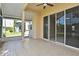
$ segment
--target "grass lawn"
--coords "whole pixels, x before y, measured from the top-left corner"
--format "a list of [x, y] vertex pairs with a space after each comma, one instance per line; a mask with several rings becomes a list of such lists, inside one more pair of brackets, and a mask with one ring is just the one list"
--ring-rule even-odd
[[12, 32], [6, 31], [6, 32], [5, 36], [8, 37], [19, 36], [21, 36], [21, 32]]

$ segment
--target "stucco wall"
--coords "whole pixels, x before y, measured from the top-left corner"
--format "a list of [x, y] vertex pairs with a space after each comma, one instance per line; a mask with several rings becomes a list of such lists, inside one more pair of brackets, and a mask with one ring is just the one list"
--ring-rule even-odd
[[65, 3], [61, 4], [58, 4], [52, 7], [53, 8], [48, 8], [43, 11], [40, 12], [42, 13], [38, 13], [34, 15], [33, 22], [33, 37], [36, 38], [43, 38], [43, 17], [47, 15], [48, 15], [62, 11], [66, 9], [71, 8], [75, 6], [79, 5], [79, 4], [71, 3], [72, 4], [67, 3], [63, 4]]
[[40, 30], [41, 26], [41, 21], [40, 21], [41, 19], [41, 15], [38, 13], [34, 13], [33, 16], [32, 20], [32, 24], [33, 28], [32, 26], [33, 30], [33, 35], [32, 33], [33, 37], [33, 38], [37, 39], [35, 38], [40, 38], [41, 36], [41, 31], [40, 33], [41, 29]]

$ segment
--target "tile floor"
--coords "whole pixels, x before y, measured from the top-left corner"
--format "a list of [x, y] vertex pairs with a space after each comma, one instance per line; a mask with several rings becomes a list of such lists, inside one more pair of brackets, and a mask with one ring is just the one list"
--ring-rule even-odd
[[2, 48], [2, 50], [0, 50], [1, 53], [0, 54], [2, 56], [74, 56], [72, 55], [76, 56], [79, 56], [79, 51], [77, 50], [76, 50], [66, 47], [65, 46], [50, 42], [44, 40], [34, 39], [30, 39], [26, 38], [25, 40], [10, 40], [6, 41]]

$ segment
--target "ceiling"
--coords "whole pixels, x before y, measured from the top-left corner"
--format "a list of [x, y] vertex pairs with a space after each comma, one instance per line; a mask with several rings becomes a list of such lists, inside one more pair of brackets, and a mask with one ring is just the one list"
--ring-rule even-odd
[[[44, 5], [36, 6], [37, 5], [41, 3], [30, 3], [26, 6], [25, 10], [28, 11], [26, 10], [31, 10], [37, 12], [39, 12], [44, 11], [43, 6]], [[46, 9], [49, 8], [53, 8], [47, 5], [46, 8]], [[53, 4], [52, 2], [51, 4], [55, 5], [55, 3]]]
[[[32, 17], [33, 13], [29, 11], [38, 12], [44, 11], [43, 6], [44, 5], [39, 6], [35, 6], [40, 3], [30, 3], [26, 4], [22, 3], [1, 3], [0, 5], [2, 8], [2, 12], [3, 16], [12, 17], [18, 18], [22, 18], [22, 15], [23, 7], [25, 7], [25, 12], [26, 10], [25, 17], [27, 20], [32, 20]], [[47, 6], [46, 9], [51, 8], [53, 7]], [[52, 4], [52, 3], [51, 2], [51, 4]], [[55, 3], [54, 4], [55, 6]]]
[[2, 3], [1, 5], [2, 9], [2, 12], [3, 16], [12, 17], [21, 18], [22, 17], [22, 13], [24, 5], [23, 3]]
[[[2, 3], [1, 5], [2, 9], [2, 13], [4, 17], [9, 17], [22, 18], [22, 12], [24, 9], [25, 6], [26, 8], [27, 4], [21, 3]], [[25, 14], [25, 19], [28, 20], [32, 20], [32, 13], [28, 11], [26, 11]]]

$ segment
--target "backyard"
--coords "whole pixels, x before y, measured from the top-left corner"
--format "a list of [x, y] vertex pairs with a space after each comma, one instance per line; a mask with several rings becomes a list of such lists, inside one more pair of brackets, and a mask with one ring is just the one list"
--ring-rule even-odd
[[[21, 35], [22, 30], [21, 32], [22, 28], [21, 30], [22, 24], [21, 26], [22, 22], [23, 21], [16, 19], [10, 19], [4, 18], [3, 21], [3, 35], [4, 37], [8, 37], [21, 36]], [[29, 34], [29, 27], [30, 23], [31, 22], [27, 21], [25, 23], [24, 36], [28, 36]]]
[[3, 36], [6, 37], [21, 36], [21, 20], [14, 19], [10, 19], [4, 18], [3, 21]]
[[6, 31], [6, 32], [5, 36], [8, 37], [19, 36], [21, 36], [21, 32], [12, 32]]

